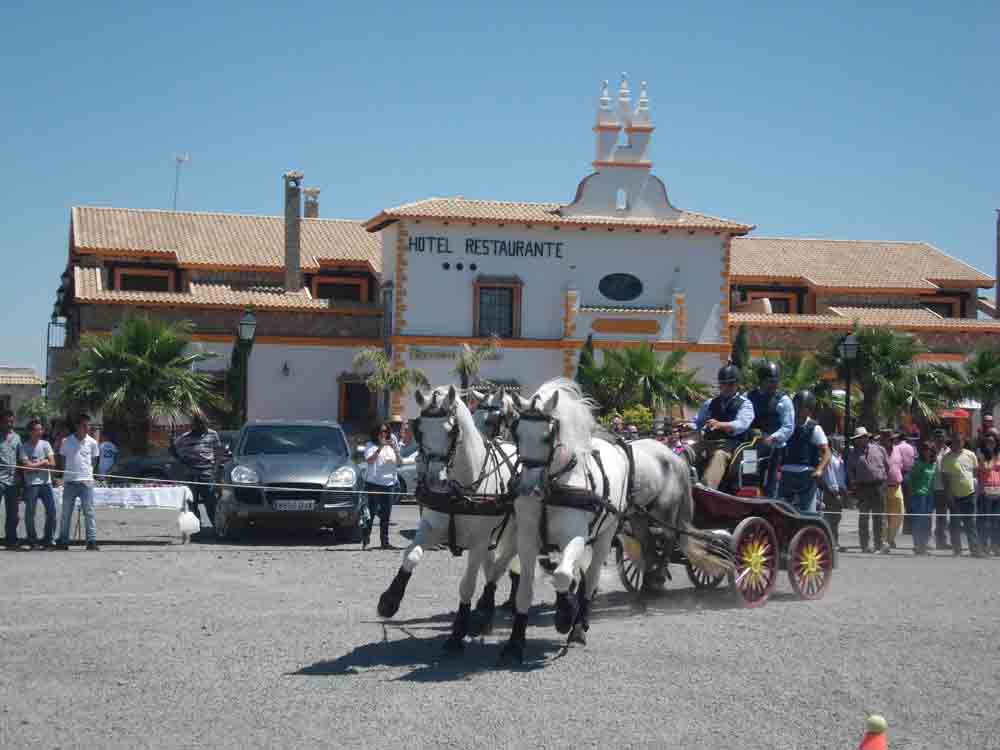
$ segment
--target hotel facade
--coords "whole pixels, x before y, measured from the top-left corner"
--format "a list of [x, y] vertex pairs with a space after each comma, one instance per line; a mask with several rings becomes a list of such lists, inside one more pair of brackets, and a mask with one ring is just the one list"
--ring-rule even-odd
[[[249, 370], [249, 418], [328, 418], [359, 428], [375, 417], [375, 400], [350, 362], [362, 347], [384, 347], [395, 362], [422, 369], [434, 385], [456, 381], [453, 359], [462, 343], [477, 344], [493, 333], [501, 337], [501, 351], [483, 365], [483, 379], [531, 391], [548, 377], [574, 374], [579, 350], [589, 335], [598, 350], [649, 343], [659, 352], [686, 351], [685, 363], [711, 383], [738, 325], [747, 324], [753, 349], [811, 351], [856, 321], [914, 333], [928, 345], [931, 360], [958, 361], [1000, 333], [1000, 321], [978, 319], [994, 310], [978, 293], [995, 279], [925, 243], [844, 241], [749, 237], [754, 225], [674, 207], [664, 183], [653, 174], [650, 147], [654, 131], [645, 83], [635, 99], [626, 78], [612, 96], [605, 82], [598, 102], [591, 169], [569, 202], [544, 204], [434, 197], [383, 210], [366, 222], [319, 217], [319, 191], [304, 187], [301, 173], [284, 176], [284, 217], [86, 207], [71, 210], [69, 256], [54, 314], [66, 329], [65, 344], [50, 351], [50, 383], [57, 390], [59, 373], [71, 364], [82, 335], [109, 332], [123, 316], [139, 314], [195, 322], [195, 347], [221, 355], [204, 366], [218, 371], [227, 367], [239, 316], [252, 307], [259, 322]], [[395, 398], [391, 410], [412, 416], [413, 400]]]

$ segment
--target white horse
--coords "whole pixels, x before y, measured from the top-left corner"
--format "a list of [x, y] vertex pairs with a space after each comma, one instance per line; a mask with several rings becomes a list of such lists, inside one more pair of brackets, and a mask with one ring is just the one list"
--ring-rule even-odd
[[561, 633], [570, 633], [569, 642], [585, 644], [591, 603], [597, 589], [602, 566], [611, 546], [621, 517], [626, 513], [639, 516], [638, 507], [653, 515], [675, 538], [692, 564], [717, 575], [728, 570], [730, 564], [710, 553], [692, 525], [693, 509], [689, 472], [685, 463], [664, 445], [650, 439], [630, 443], [634, 459], [634, 481], [630, 510], [629, 487], [630, 463], [625, 448], [595, 434], [599, 426], [593, 416], [593, 402], [584, 398], [575, 382], [560, 378], [544, 383], [528, 401], [514, 396], [520, 414], [514, 432], [522, 468], [515, 508], [518, 524], [517, 548], [523, 573], [511, 635], [501, 654], [502, 662], [523, 662], [528, 611], [533, 599], [533, 572], [539, 549], [553, 544], [562, 553], [552, 578], [557, 594], [556, 629]]
[[[412, 573], [422, 559], [425, 547], [448, 543], [454, 550], [468, 550], [466, 568], [459, 585], [460, 603], [446, 647], [449, 652], [461, 651], [470, 626], [472, 597], [475, 592], [479, 569], [483, 567], [487, 582], [476, 608], [482, 620], [480, 632], [490, 632], [494, 615], [496, 583], [515, 555], [516, 524], [508, 502], [506, 513], [500, 499], [506, 495], [517, 459], [513, 443], [489, 443], [476, 427], [472, 414], [461, 400], [454, 386], [436, 388], [428, 396], [419, 391], [414, 395], [422, 411], [413, 431], [420, 447], [418, 499], [424, 506], [419, 526], [412, 542], [404, 552], [401, 568], [379, 600], [377, 612], [384, 617], [391, 617], [397, 612]], [[492, 555], [490, 549], [495, 533], [501, 525], [500, 538]]]

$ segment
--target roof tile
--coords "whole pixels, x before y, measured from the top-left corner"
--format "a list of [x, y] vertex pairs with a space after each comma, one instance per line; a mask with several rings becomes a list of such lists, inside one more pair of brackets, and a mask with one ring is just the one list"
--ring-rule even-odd
[[460, 198], [430, 198], [384, 210], [365, 224], [368, 230], [374, 232], [394, 220], [410, 218], [419, 219], [449, 219], [495, 223], [509, 222], [585, 226], [597, 225], [615, 227], [662, 229], [672, 228], [717, 230], [743, 233], [752, 230], [753, 226], [725, 219], [688, 211], [681, 210], [678, 218], [667, 221], [662, 219], [606, 216], [581, 216], [565, 217], [560, 214], [562, 204], [554, 203], [507, 202], [490, 200], [475, 200]]
[[731, 271], [733, 280], [737, 282], [744, 278], [798, 281], [806, 286], [834, 288], [935, 289], [942, 282], [975, 283], [980, 286], [992, 286], [994, 279], [925, 242], [899, 242], [741, 237], [732, 241]]
[[32, 368], [0, 367], [0, 385], [24, 385], [43, 386], [45, 382]]
[[[187, 267], [203, 265], [237, 269], [250, 267], [279, 269], [284, 267], [284, 222], [283, 217], [93, 207], [73, 207], [72, 212], [74, 246], [81, 250], [113, 252], [165, 258]], [[303, 217], [301, 227], [302, 269], [317, 272], [323, 263], [349, 262], [368, 262], [377, 273], [381, 267], [381, 247], [378, 237], [367, 232], [359, 221]]]

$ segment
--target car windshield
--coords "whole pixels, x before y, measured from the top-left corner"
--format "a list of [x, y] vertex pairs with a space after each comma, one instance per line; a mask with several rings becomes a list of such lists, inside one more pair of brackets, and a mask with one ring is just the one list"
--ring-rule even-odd
[[298, 425], [267, 425], [248, 428], [241, 451], [243, 455], [273, 455], [306, 454], [337, 455], [346, 457], [348, 455], [346, 443], [340, 430], [331, 427]]

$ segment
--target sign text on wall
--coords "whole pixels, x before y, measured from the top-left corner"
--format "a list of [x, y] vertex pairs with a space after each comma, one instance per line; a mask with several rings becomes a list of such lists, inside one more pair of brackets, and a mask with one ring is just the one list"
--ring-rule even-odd
[[[564, 243], [553, 241], [505, 240], [478, 238], [465, 238], [464, 243], [464, 251], [465, 255], [505, 257], [563, 258]], [[453, 254], [455, 250], [450, 246], [449, 237], [422, 236], [409, 238], [408, 244], [410, 253]]]
[[[443, 349], [412, 346], [409, 350], [411, 360], [452, 360], [456, 358], [458, 352], [454, 349]], [[497, 352], [484, 358], [488, 360], [499, 360], [503, 358], [503, 352]]]

